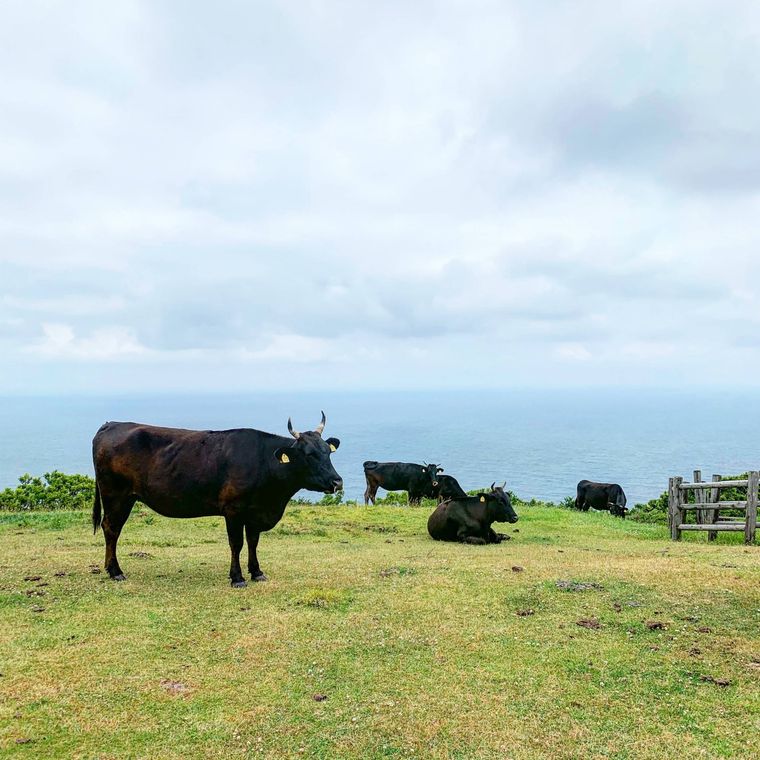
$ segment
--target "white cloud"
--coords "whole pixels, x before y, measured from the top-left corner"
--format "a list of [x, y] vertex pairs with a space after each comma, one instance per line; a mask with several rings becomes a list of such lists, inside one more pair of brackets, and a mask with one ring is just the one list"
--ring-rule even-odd
[[73, 328], [66, 324], [45, 323], [42, 327], [44, 336], [42, 340], [29, 346], [29, 352], [49, 358], [68, 360], [69, 359], [103, 361], [109, 361], [142, 355], [147, 352], [145, 347], [141, 345], [129, 328], [118, 326], [94, 329], [88, 336], [77, 337]]
[[755, 3], [670, 0], [613, 7], [606, 3], [428, 2], [409, 4], [270, 2], [232, 5], [225, 15], [206, 5], [136, 2], [44, 5], [20, 4], [4, 11], [0, 41], [0, 379], [39, 388], [95, 384], [86, 367], [125, 367], [114, 383], [222, 387], [252, 364], [262, 385], [345, 383], [355, 386], [551, 382], [593, 383], [734, 382], [737, 360], [751, 377], [760, 364], [751, 351], [759, 325], [752, 285], [759, 277], [760, 105], [747, 95], [760, 83], [760, 14]]
[[586, 347], [581, 344], [575, 343], [563, 343], [558, 346], [556, 350], [557, 355], [561, 358], [573, 361], [585, 361], [592, 358], [592, 354]]

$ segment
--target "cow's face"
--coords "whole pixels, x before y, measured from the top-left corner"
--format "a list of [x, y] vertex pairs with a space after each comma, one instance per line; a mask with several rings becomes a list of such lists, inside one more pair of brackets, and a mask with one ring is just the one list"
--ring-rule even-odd
[[434, 464], [429, 464], [425, 463], [424, 469], [425, 473], [429, 476], [431, 485], [434, 489], [438, 487], [438, 473], [443, 472], [443, 468], [438, 465]]
[[324, 413], [322, 413], [322, 421], [316, 430], [301, 433], [293, 430], [289, 419], [288, 427], [295, 440], [291, 446], [278, 449], [274, 455], [283, 467], [287, 467], [297, 477], [300, 488], [328, 493], [334, 493], [343, 489], [343, 482], [333, 466], [330, 457], [331, 453], [339, 448], [340, 442], [337, 438], [323, 439], [321, 434], [325, 423]]
[[495, 521], [500, 522], [505, 522], [514, 523], [518, 521], [518, 517], [513, 508], [509, 494], [504, 489], [504, 487], [492, 486], [489, 496], [496, 509]]
[[610, 513], [624, 518], [626, 514], [626, 508], [627, 500], [622, 488], [618, 487], [615, 487], [610, 495], [611, 497], [609, 500], [608, 505]]

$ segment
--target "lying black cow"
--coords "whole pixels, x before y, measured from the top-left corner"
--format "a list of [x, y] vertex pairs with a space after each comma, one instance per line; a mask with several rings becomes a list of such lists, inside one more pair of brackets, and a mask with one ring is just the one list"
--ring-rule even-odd
[[626, 496], [620, 485], [607, 483], [597, 483], [582, 479], [577, 486], [577, 496], [575, 504], [576, 509], [586, 511], [591, 508], [598, 510], [608, 510], [613, 515], [625, 518], [626, 514]]
[[428, 531], [433, 540], [456, 541], [473, 544], [481, 544], [498, 543], [508, 538], [503, 534], [496, 533], [491, 527], [492, 522], [517, 522], [518, 517], [514, 510], [508, 493], [501, 487], [495, 487], [492, 483], [491, 492], [481, 493], [476, 496], [455, 498], [441, 503], [428, 519]]
[[435, 495], [439, 504], [444, 501], [449, 499], [456, 498], [467, 497], [467, 493], [462, 488], [456, 479], [450, 475], [440, 474], [438, 477], [438, 484], [434, 489]]
[[279, 522], [290, 499], [300, 489], [331, 493], [342, 489], [343, 481], [332, 466], [330, 455], [341, 443], [335, 438], [321, 439], [326, 417], [322, 414], [322, 420], [315, 431], [297, 433], [288, 419], [288, 430], [295, 440], [252, 429], [239, 429], [223, 431], [191, 431], [130, 423], [108, 422], [99, 429], [92, 442], [96, 481], [92, 520], [95, 533], [101, 524], [105, 537], [105, 568], [113, 580], [126, 580], [115, 555], [118, 538], [135, 502], [139, 500], [161, 515], [182, 518], [222, 515], [225, 519], [231, 553], [230, 580], [234, 587], [246, 586], [239, 560], [245, 534], [248, 544], [248, 568], [253, 581], [267, 580], [259, 565], [256, 552], [260, 532], [270, 530]]
[[364, 496], [365, 506], [370, 501], [375, 504], [377, 490], [381, 487], [388, 491], [407, 491], [409, 504], [419, 504], [422, 497], [434, 497], [436, 488], [438, 484], [438, 473], [444, 469], [435, 464], [416, 464], [412, 463], [365, 461], [363, 465], [367, 486]]

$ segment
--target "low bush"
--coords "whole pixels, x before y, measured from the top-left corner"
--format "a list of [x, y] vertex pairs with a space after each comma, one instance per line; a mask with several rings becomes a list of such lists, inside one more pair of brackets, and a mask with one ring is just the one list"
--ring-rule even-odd
[[40, 477], [36, 477], [26, 474], [20, 477], [18, 486], [0, 491], [0, 511], [19, 512], [46, 510], [67, 510], [90, 508], [94, 498], [95, 480], [89, 476], [77, 474], [69, 475], [55, 470]]

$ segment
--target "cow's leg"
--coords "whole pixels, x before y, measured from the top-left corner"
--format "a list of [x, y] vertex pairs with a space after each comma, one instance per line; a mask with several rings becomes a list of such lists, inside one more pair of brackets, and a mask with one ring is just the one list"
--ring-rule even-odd
[[117, 557], [117, 544], [121, 531], [133, 508], [136, 499], [132, 496], [110, 497], [103, 496], [103, 515], [102, 526], [105, 538], [105, 569], [113, 580], [120, 581], [127, 580], [119, 565]]
[[231, 562], [229, 575], [232, 587], [245, 587], [246, 583], [243, 577], [240, 562], [240, 553], [242, 549], [244, 541], [244, 527], [243, 520], [238, 517], [225, 517], [229, 544], [231, 553]]
[[256, 530], [251, 524], [246, 523], [245, 528], [246, 539], [248, 547], [248, 569], [251, 576], [252, 580], [259, 582], [268, 580], [267, 576], [261, 571], [257, 556], [257, 547], [260, 535], [260, 532]]
[[506, 540], [510, 540], [510, 536], [502, 533], [498, 533], [493, 530], [493, 528], [489, 528], [487, 536], [487, 543], [500, 543]]
[[377, 485], [371, 482], [368, 476], [366, 479], [367, 486], [364, 495], [364, 502], [366, 507], [371, 499], [373, 505], [375, 504], [375, 500], [377, 489]]
[[480, 535], [480, 526], [476, 524], [462, 524], [457, 531], [457, 539], [461, 542], [471, 544], [483, 545], [487, 543], [485, 539]]

